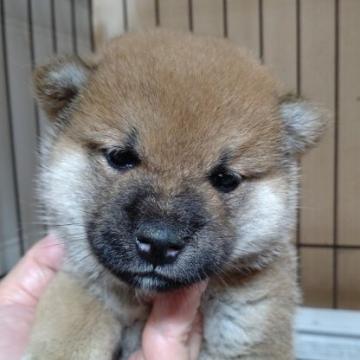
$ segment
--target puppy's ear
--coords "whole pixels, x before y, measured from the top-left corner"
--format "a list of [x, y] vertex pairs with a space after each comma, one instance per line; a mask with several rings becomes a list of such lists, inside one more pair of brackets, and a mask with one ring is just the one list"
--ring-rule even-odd
[[34, 72], [33, 79], [36, 96], [41, 106], [47, 114], [50, 120], [54, 120], [67, 110], [79, 94], [80, 90], [84, 87], [91, 73], [96, 65], [87, 64], [78, 57], [60, 57], [55, 59], [47, 65], [39, 66]]
[[285, 140], [284, 144], [285, 150], [288, 154], [293, 155], [301, 154], [315, 145], [324, 133], [328, 122], [329, 114], [323, 109], [311, 103], [292, 95], [287, 95], [280, 99], [280, 113], [284, 122], [285, 136]]

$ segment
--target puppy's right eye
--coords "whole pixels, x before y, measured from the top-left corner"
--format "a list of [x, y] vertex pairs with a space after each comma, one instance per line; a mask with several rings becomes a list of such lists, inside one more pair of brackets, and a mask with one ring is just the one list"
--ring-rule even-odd
[[221, 166], [220, 166], [216, 168], [210, 173], [209, 178], [210, 182], [214, 188], [215, 188], [219, 191], [226, 193], [230, 192], [234, 190], [238, 187], [242, 180], [241, 176]]
[[140, 159], [138, 155], [134, 150], [130, 149], [114, 149], [109, 151], [105, 151], [105, 157], [109, 165], [114, 168], [118, 170], [128, 170], [133, 168], [139, 165], [140, 163]]

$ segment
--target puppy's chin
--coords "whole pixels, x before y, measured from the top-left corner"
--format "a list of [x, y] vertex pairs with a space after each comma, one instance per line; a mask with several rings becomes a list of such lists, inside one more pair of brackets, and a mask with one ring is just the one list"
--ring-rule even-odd
[[206, 276], [198, 276], [194, 277], [194, 274], [184, 279], [174, 278], [164, 275], [160, 272], [156, 270], [151, 270], [153, 271], [138, 273], [126, 271], [112, 271], [113, 274], [122, 281], [126, 283], [130, 286], [136, 289], [144, 291], [146, 293], [160, 292], [164, 292], [186, 287], [206, 279]]
[[168, 278], [158, 274], [154, 272], [144, 274], [140, 274], [122, 273], [119, 278], [129, 284], [131, 287], [142, 290], [146, 292], [164, 292], [173, 290], [191, 285], [194, 282], [188, 281], [183, 281], [175, 279]]

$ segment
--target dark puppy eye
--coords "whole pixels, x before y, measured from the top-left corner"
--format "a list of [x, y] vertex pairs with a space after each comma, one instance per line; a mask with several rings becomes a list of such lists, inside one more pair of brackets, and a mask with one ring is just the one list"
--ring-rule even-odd
[[105, 151], [105, 157], [109, 165], [114, 168], [118, 170], [126, 170], [131, 169], [139, 165], [140, 164], [140, 160], [138, 155], [134, 150], [130, 149], [114, 149], [109, 151]]
[[215, 188], [219, 191], [226, 193], [230, 192], [234, 190], [238, 187], [242, 180], [241, 176], [235, 173], [230, 170], [223, 167], [219, 167], [217, 168], [216, 168], [210, 173], [209, 178], [210, 182], [214, 188]]

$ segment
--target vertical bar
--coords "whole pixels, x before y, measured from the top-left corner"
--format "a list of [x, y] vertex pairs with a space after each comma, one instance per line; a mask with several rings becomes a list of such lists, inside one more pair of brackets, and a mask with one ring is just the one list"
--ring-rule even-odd
[[11, 151], [12, 166], [11, 170], [15, 181], [14, 183], [14, 187], [16, 202], [16, 215], [18, 226], [19, 242], [20, 250], [21, 254], [24, 254], [25, 248], [24, 237], [22, 225], [22, 217], [20, 207], [19, 185], [18, 178], [17, 165], [17, 160], [15, 148], [15, 139], [13, 123], [13, 113], [11, 103], [11, 97], [9, 77], [8, 56], [7, 49], [8, 51], [7, 42], [6, 30], [5, 21], [6, 12], [5, 5], [5, 0], [0, 0], [1, 25], [2, 33], [3, 53], [4, 73], [4, 77], [6, 97], [6, 105], [8, 114], [9, 122], [10, 141]]
[[333, 308], [338, 308], [338, 252], [337, 248], [338, 242], [338, 197], [339, 193], [338, 178], [338, 172], [339, 168], [338, 164], [339, 158], [339, 117], [339, 61], [340, 42], [339, 31], [340, 27], [339, 23], [340, 19], [340, 11], [339, 0], [335, 0], [335, 9], [334, 13], [335, 17], [335, 49], [334, 84], [335, 91], [334, 92], [334, 177], [333, 222], [333, 246], [334, 244], [333, 253]]
[[[301, 20], [301, 5], [300, 0], [296, 0], [296, 74], [296, 87], [297, 85], [296, 92], [299, 97], [301, 94]], [[296, 235], [296, 244], [297, 248], [298, 260], [299, 260], [300, 237], [301, 227], [301, 215], [300, 206], [297, 207], [296, 214], [297, 218]], [[298, 188], [298, 194], [301, 194], [301, 185], [299, 181]], [[302, 161], [298, 160], [299, 169], [302, 171], [301, 166], [301, 162]], [[300, 267], [298, 267], [298, 276], [301, 277], [300, 271]], [[299, 198], [299, 206], [301, 200]]]
[[93, 6], [93, 2], [92, 0], [88, 0], [88, 4], [89, 22], [89, 28], [90, 40], [90, 44], [91, 52], [96, 52], [95, 44], [94, 27], [94, 21], [93, 10], [94, 12]]
[[[30, 49], [30, 53], [31, 69], [34, 70], [35, 66], [35, 61], [34, 40], [33, 22], [32, 5], [32, 0], [27, 0], [27, 4], [28, 26], [29, 39]], [[34, 102], [34, 113], [36, 124], [36, 133], [38, 142], [39, 142], [40, 134], [39, 110], [37, 105], [35, 101]]]
[[227, 0], [223, 0], [223, 9], [222, 7], [223, 15], [223, 34], [225, 38], [228, 38], [228, 10], [227, 12], [228, 7]]
[[193, 15], [193, 5], [192, 0], [188, 0], [188, 9], [189, 25], [189, 31], [192, 32], [193, 32], [194, 28]]
[[160, 26], [160, 13], [159, 0], [154, 0], [155, 12], [155, 23], [157, 27]]
[[76, 18], [76, 13], [75, 0], [70, 0], [71, 10], [71, 31], [73, 48], [73, 52], [77, 55], [78, 55], [78, 48], [77, 37]]
[[129, 28], [128, 17], [128, 9], [127, 0], [123, 0], [123, 15], [124, 31], [127, 32], [128, 32]]
[[50, 0], [51, 18], [51, 30], [52, 38], [53, 50], [54, 54], [57, 54], [58, 50], [57, 39], [57, 31], [56, 20], [55, 5], [54, 1], [56, 0]]
[[297, 86], [296, 92], [299, 97], [301, 94], [301, 0], [296, 0], [296, 35], [297, 39], [296, 40], [297, 46], [296, 50], [297, 60], [297, 82], [296, 80]]
[[263, 4], [263, 0], [258, 0], [259, 14], [259, 56], [262, 63], [264, 62], [264, 27]]

